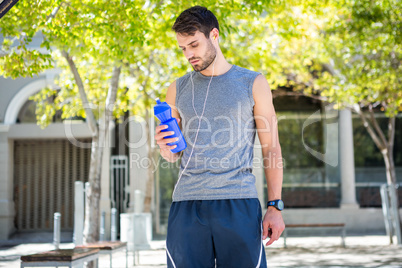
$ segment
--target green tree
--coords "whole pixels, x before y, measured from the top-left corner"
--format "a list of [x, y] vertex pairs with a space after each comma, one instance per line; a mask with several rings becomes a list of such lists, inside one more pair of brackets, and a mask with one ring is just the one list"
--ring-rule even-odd
[[[152, 115], [149, 110], [154, 104], [153, 98], [159, 96], [164, 98], [164, 89], [174, 80], [170, 78], [183, 73], [190, 68], [176, 47], [175, 35], [170, 29], [177, 15], [178, 8], [182, 10], [196, 4], [204, 5], [215, 11], [222, 21], [231, 14], [240, 14], [254, 8], [261, 12], [261, 4], [233, 1], [229, 4], [212, 1], [193, 2], [177, 1], [173, 2], [129, 1], [100, 2], [47, 0], [34, 2], [37, 8], [30, 8], [31, 2], [19, 2], [0, 22], [0, 26], [5, 40], [2, 45], [2, 54], [0, 60], [0, 74], [14, 78], [37, 75], [44, 70], [57, 66], [63, 70], [57, 82], [60, 89], [45, 89], [33, 97], [37, 104], [37, 120], [41, 126], [46, 127], [57, 110], [62, 110], [62, 118], [80, 117], [85, 119], [92, 133], [92, 141], [91, 164], [89, 181], [91, 186], [87, 195], [85, 225], [85, 240], [89, 243], [98, 239], [99, 225], [100, 167], [109, 123], [113, 118], [113, 112], [116, 117], [127, 111], [143, 117], [148, 121]], [[152, 170], [149, 169], [145, 202], [145, 210], [149, 212], [154, 181]], [[29, 49], [29, 44], [37, 33], [43, 35], [42, 50]], [[233, 31], [234, 27], [229, 24], [222, 23], [222, 33]], [[150, 159], [156, 156], [148, 138], [148, 155]], [[51, 95], [55, 101], [49, 102]], [[146, 131], [150, 133], [149, 124]]]
[[[0, 26], [5, 40], [2, 45], [3, 54], [0, 59], [0, 74], [4, 76], [17, 77], [32, 76], [56, 65], [63, 68], [59, 81], [60, 90], [47, 89], [34, 99], [48, 105], [41, 110], [46, 112], [38, 115], [38, 122], [45, 127], [50, 121], [56, 110], [62, 109], [62, 118], [68, 118], [76, 116], [84, 117], [92, 134], [91, 161], [89, 176], [90, 187], [86, 199], [84, 236], [85, 242], [93, 242], [98, 240], [100, 216], [99, 210], [100, 192], [100, 179], [101, 163], [109, 124], [112, 119], [117, 95], [124, 101], [124, 89], [122, 88], [123, 68], [137, 60], [135, 49], [143, 45], [144, 37], [147, 27], [142, 1], [110, 1], [104, 2], [47, 0], [49, 1], [20, 1], [0, 22]], [[39, 33], [43, 35], [43, 41], [41, 47], [46, 48], [46, 52], [29, 49], [29, 44], [34, 36]], [[46, 103], [46, 98], [51, 95], [56, 95], [54, 103]], [[30, 7], [35, 4], [35, 8]]]
[[[391, 186], [391, 190], [397, 195], [396, 185], [397, 181], [393, 154], [395, 135], [395, 117], [402, 109], [402, 25], [402, 3], [396, 0], [374, 1], [365, 0], [361, 1], [341, 1], [331, 23], [325, 32], [326, 48], [332, 60], [324, 65], [323, 72], [318, 81], [322, 96], [326, 96], [329, 101], [337, 103], [339, 108], [344, 107], [351, 109], [359, 115], [366, 129], [382, 155], [385, 163], [387, 183]], [[388, 117], [388, 125], [386, 130], [381, 128], [378, 120], [375, 116], [375, 111], [382, 112]], [[399, 214], [398, 197], [393, 203], [389, 196], [393, 209]], [[401, 221], [397, 219], [395, 226]], [[389, 240], [392, 244], [392, 235]]]
[[[330, 62], [324, 66], [324, 71], [318, 82], [321, 89], [321, 95], [328, 97], [329, 101], [338, 103], [340, 107], [348, 107], [358, 114], [371, 137], [382, 154], [384, 159], [388, 184], [397, 184], [393, 154], [395, 134], [395, 117], [402, 108], [402, 93], [401, 89], [402, 75], [402, 10], [401, 1], [387, 0], [382, 2], [368, 1], [354, 1], [350, 3], [346, 2], [344, 7], [339, 8], [330, 28], [326, 32], [326, 47], [331, 58]], [[385, 113], [388, 118], [388, 127], [386, 131], [381, 128], [374, 114], [375, 110]]]
[[[233, 22], [237, 26], [238, 34], [231, 36], [231, 41], [248, 48], [240, 54], [232, 53], [231, 57], [245, 65], [265, 73], [273, 89], [288, 88], [285, 92], [281, 90], [273, 95], [304, 95], [334, 104], [337, 109], [349, 108], [358, 114], [373, 141], [381, 152], [385, 163], [387, 181], [388, 185], [395, 185], [397, 181], [393, 156], [395, 133], [395, 117], [402, 109], [402, 92], [401, 87], [402, 73], [402, 23], [402, 3], [396, 0], [378, 1], [295, 1], [289, 0], [270, 7], [264, 6], [264, 11], [260, 17], [248, 17], [247, 14]], [[388, 118], [388, 125], [386, 129], [382, 129], [373, 112], [383, 112]]]
[[[287, 0], [271, 6], [265, 5], [261, 17], [246, 15], [231, 22], [236, 25], [237, 33], [231, 36], [231, 41], [248, 48], [240, 53], [227, 51], [234, 60], [266, 74], [273, 89], [281, 87], [292, 89], [286, 95], [305, 95], [335, 104], [335, 108], [350, 108], [359, 115], [373, 140], [383, 155], [387, 171], [387, 183], [396, 183], [396, 179], [392, 153], [393, 149], [395, 129], [395, 117], [402, 108], [402, 92], [401, 88], [402, 72], [402, 22], [402, 4], [398, 0], [375, 1], [297, 1]], [[381, 129], [374, 115], [375, 110], [382, 112], [389, 118], [387, 133]]]
[[[41, 126], [46, 126], [56, 111], [62, 109], [64, 119], [76, 116], [85, 118], [93, 136], [90, 178], [91, 188], [90, 199], [86, 208], [87, 218], [85, 231], [88, 243], [98, 238], [100, 179], [100, 164], [109, 122], [127, 111], [140, 116], [149, 122], [155, 97], [165, 98], [166, 89], [173, 80], [192, 69], [177, 47], [174, 32], [170, 29], [179, 13], [192, 5], [204, 5], [217, 15], [221, 28], [220, 44], [227, 59], [232, 63], [262, 72], [267, 78], [272, 89], [282, 87], [293, 89], [285, 94], [296, 95], [305, 95], [336, 103], [337, 108], [349, 107], [359, 114], [371, 136], [382, 153], [386, 164], [388, 183], [396, 183], [396, 178], [392, 155], [394, 136], [395, 116], [402, 104], [401, 77], [401, 20], [401, 4], [396, 0], [376, 1], [316, 1], [312, 0], [300, 1], [211, 1], [118, 1], [106, 2], [45, 0], [35, 1], [36, 9], [29, 8], [32, 2], [19, 1], [0, 21], [1, 32], [5, 38], [0, 56], [0, 74], [14, 78], [35, 75], [46, 69], [56, 66], [63, 70], [58, 82], [60, 89], [46, 89], [33, 98], [39, 103], [37, 118]], [[390, 118], [387, 136], [375, 120], [374, 111], [378, 106]], [[149, 211], [155, 176], [149, 168], [144, 210]], [[42, 51], [28, 49], [28, 45], [36, 33], [43, 34]], [[149, 160], [157, 157], [156, 152], [147, 139]], [[54, 102], [48, 103], [49, 96], [55, 96]], [[147, 133], [154, 126], [147, 125]]]

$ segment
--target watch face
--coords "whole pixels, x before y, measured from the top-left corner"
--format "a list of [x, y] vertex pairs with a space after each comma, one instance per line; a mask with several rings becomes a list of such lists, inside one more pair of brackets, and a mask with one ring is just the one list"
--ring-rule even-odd
[[279, 200], [277, 204], [279, 210], [283, 210], [284, 208], [284, 204], [282, 200]]

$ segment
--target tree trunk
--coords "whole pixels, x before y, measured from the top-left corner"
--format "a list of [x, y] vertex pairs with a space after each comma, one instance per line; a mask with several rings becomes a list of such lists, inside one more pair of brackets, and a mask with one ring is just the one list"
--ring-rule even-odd
[[[99, 240], [100, 204], [100, 196], [101, 192], [100, 183], [100, 175], [98, 167], [102, 164], [100, 163], [101, 159], [102, 149], [99, 145], [99, 135], [97, 135], [92, 138], [90, 167], [88, 183], [89, 182], [89, 187], [85, 187], [85, 214], [83, 236], [83, 244], [92, 243]], [[90, 261], [92, 262], [87, 263], [86, 268], [91, 268], [95, 267], [95, 261]]]
[[[107, 141], [108, 135], [109, 123], [113, 118], [113, 110], [117, 94], [118, 85], [121, 69], [121, 67], [114, 66], [110, 86], [106, 99], [104, 116], [99, 121], [99, 129], [97, 132], [99, 135], [94, 136], [92, 141], [90, 170], [89, 179], [90, 186], [86, 191], [85, 213], [84, 230], [84, 243], [91, 243], [99, 241], [100, 223], [100, 206], [101, 184], [101, 175], [102, 163], [104, 148], [109, 144]], [[95, 266], [94, 262], [89, 262], [86, 268], [90, 268]]]
[[[401, 216], [399, 210], [399, 196], [398, 191], [397, 182], [393, 152], [394, 143], [395, 129], [395, 118], [389, 118], [388, 129], [389, 138], [388, 149], [386, 153], [383, 153], [384, 162], [385, 162], [387, 180], [387, 184], [391, 186], [391, 191], [394, 191], [394, 195], [396, 198], [395, 203], [391, 203], [392, 201], [391, 196], [388, 196], [391, 206], [396, 208], [396, 216], [399, 220], [399, 227], [402, 231], [402, 223]], [[391, 237], [391, 239], [391, 245], [393, 242]]]
[[96, 120], [93, 112], [90, 106], [81, 77], [73, 59], [66, 51], [62, 51], [62, 55], [66, 60], [74, 77], [74, 79], [78, 88], [83, 107], [85, 111], [86, 120], [89, 128], [93, 137], [98, 135], [98, 130]]
[[99, 232], [100, 210], [100, 196], [101, 192], [100, 183], [100, 175], [98, 167], [101, 166], [101, 155], [103, 151], [99, 144], [99, 135], [93, 137], [92, 141], [90, 166], [89, 177], [88, 181], [91, 187], [86, 187], [85, 208], [84, 234], [84, 244], [89, 243], [95, 242], [99, 240]]
[[93, 138], [91, 154], [91, 162], [89, 178], [90, 186], [86, 193], [85, 217], [84, 228], [84, 243], [92, 243], [99, 240], [100, 218], [100, 206], [101, 184], [101, 176], [102, 162], [104, 149], [108, 144], [107, 139], [108, 135], [109, 123], [113, 117], [113, 110], [116, 98], [121, 67], [114, 66], [110, 85], [106, 99], [104, 116], [99, 121], [99, 136], [94, 136]]
[[393, 153], [389, 148], [382, 153], [385, 164], [386, 172], [387, 184], [392, 185], [390, 184], [394, 184], [394, 186], [397, 182], [396, 179], [395, 166], [394, 162]]
[[[395, 117], [389, 117], [387, 139], [384, 134], [378, 123], [378, 122], [375, 118], [373, 109], [372, 105], [369, 105], [370, 123], [367, 119], [363, 112], [359, 109], [357, 112], [361, 118], [365, 127], [373, 140], [382, 154], [385, 163], [387, 184], [391, 186], [391, 191], [394, 191], [396, 198], [396, 203], [392, 202], [391, 204], [391, 197], [388, 193], [388, 198], [391, 207], [396, 208], [397, 218], [399, 219], [400, 229], [402, 229], [400, 213], [399, 212], [399, 203], [398, 192], [396, 186], [397, 181], [396, 176], [393, 154], [395, 133]], [[390, 238], [390, 243], [393, 244], [392, 237]]]
[[397, 185], [397, 181], [393, 153], [395, 130], [395, 118], [389, 118], [388, 129], [388, 138], [387, 149], [382, 151], [382, 154], [384, 159], [386, 171], [387, 184], [390, 185], [394, 186], [395, 189], [395, 193], [397, 204], [393, 204], [398, 208], [397, 210], [399, 219], [399, 203], [397, 187], [396, 189], [395, 186]]
[[[72, 57], [65, 51], [62, 51], [62, 55], [66, 60], [68, 64], [76, 82], [86, 115], [87, 123], [92, 134], [91, 156], [89, 176], [88, 181], [90, 186], [86, 187], [84, 231], [83, 230], [84, 239], [84, 243], [91, 243], [99, 240], [100, 218], [100, 206], [101, 184], [101, 170], [102, 166], [103, 150], [107, 143], [106, 142], [109, 124], [113, 117], [113, 110], [115, 103], [121, 70], [121, 66], [114, 66], [110, 85], [106, 99], [104, 118], [100, 118], [100, 123], [98, 127], [87, 97], [81, 77]], [[93, 265], [93, 261], [87, 266], [92, 267]]]
[[395, 132], [395, 117], [389, 118], [388, 127], [388, 140], [384, 134], [384, 133], [374, 115], [373, 107], [370, 104], [369, 108], [370, 118], [371, 120], [369, 121], [363, 111], [359, 110], [356, 111], [362, 119], [364, 127], [366, 128], [370, 136], [382, 154], [385, 163], [386, 171], [387, 184], [396, 184], [396, 177], [394, 160], [393, 155], [394, 144]]

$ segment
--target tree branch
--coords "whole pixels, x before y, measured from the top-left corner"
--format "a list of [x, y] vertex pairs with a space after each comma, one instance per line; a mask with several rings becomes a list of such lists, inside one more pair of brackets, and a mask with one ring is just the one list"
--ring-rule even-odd
[[373, 106], [371, 103], [368, 106], [369, 110], [369, 114], [370, 114], [371, 121], [374, 127], [382, 142], [386, 147], [388, 143], [382, 130], [379, 125], [377, 120], [376, 119], [374, 115]]
[[[146, 92], [146, 88], [150, 77], [148, 74], [141, 85], [143, 89], [143, 95], [144, 93], [146, 97], [151, 98], [152, 98], [151, 95]], [[150, 74], [150, 69], [153, 62], [153, 53], [152, 51], [148, 59], [148, 65], [146, 69], [147, 69]], [[134, 73], [134, 69], [132, 68], [129, 69], [131, 75], [134, 77], [136, 77]], [[136, 67], [136, 71], [140, 73], [141, 71], [139, 67], [137, 65]]]
[[111, 118], [113, 117], [113, 113], [115, 102], [116, 102], [119, 79], [121, 71], [121, 66], [114, 66], [110, 83], [110, 85], [107, 96], [106, 100], [105, 109], [105, 118], [107, 123], [110, 122]]
[[98, 130], [97, 125], [93, 111], [92, 111], [87, 98], [87, 95], [84, 88], [83, 83], [75, 64], [72, 58], [67, 52], [63, 50], [62, 52], [62, 56], [66, 59], [69, 65], [70, 69], [73, 74], [75, 80], [78, 87], [83, 106], [86, 114], [87, 122], [93, 137], [98, 135]]
[[[142, 84], [144, 94], [146, 94], [148, 98], [151, 98], [150, 94], [148, 94], [148, 92], [146, 90], [147, 85], [150, 77], [151, 76], [147, 75], [145, 81], [144, 79], [143, 86]], [[151, 53], [148, 60], [148, 64], [147, 68], [149, 74], [150, 72], [151, 66], [153, 62], [153, 52], [151, 52]]]
[[152, 15], [157, 7], [159, 7], [163, 2], [163, 0], [162, 0], [158, 2], [152, 10], [151, 13], [150, 11], [148, 17], [152, 16]]
[[58, 6], [54, 9], [53, 10], [51, 14], [46, 17], [46, 22], [49, 23], [57, 14], [60, 8], [64, 2], [60, 2], [59, 6]]
[[[104, 113], [104, 118], [100, 117], [99, 132], [100, 132], [99, 141], [101, 147], [106, 149], [107, 143], [107, 135], [109, 128], [109, 124], [113, 118], [113, 112], [116, 100], [120, 74], [121, 72], [121, 66], [116, 66], [116, 64], [113, 68], [112, 75], [106, 99]], [[100, 173], [100, 168], [99, 171]]]
[[395, 134], [395, 120], [396, 122], [395, 116], [391, 117], [390, 117], [388, 121], [388, 145], [390, 149], [393, 148], [394, 144]]
[[366, 128], [374, 142], [381, 152], [382, 154], [384, 150], [387, 150], [387, 147], [381, 143], [381, 141], [373, 129], [370, 124], [367, 120], [365, 115], [364, 114], [361, 110], [362, 109], [354, 109], [355, 112], [359, 115], [363, 122], [364, 127]]

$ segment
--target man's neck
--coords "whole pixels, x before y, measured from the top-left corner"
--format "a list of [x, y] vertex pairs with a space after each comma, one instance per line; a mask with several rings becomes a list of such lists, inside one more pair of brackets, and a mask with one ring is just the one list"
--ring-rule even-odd
[[213, 70], [213, 76], [216, 76], [221, 75], [229, 71], [232, 66], [232, 65], [228, 63], [221, 52], [220, 50], [217, 54], [215, 65], [213, 67], [213, 63], [206, 69], [200, 72], [202, 74], [205, 76], [211, 76]]

